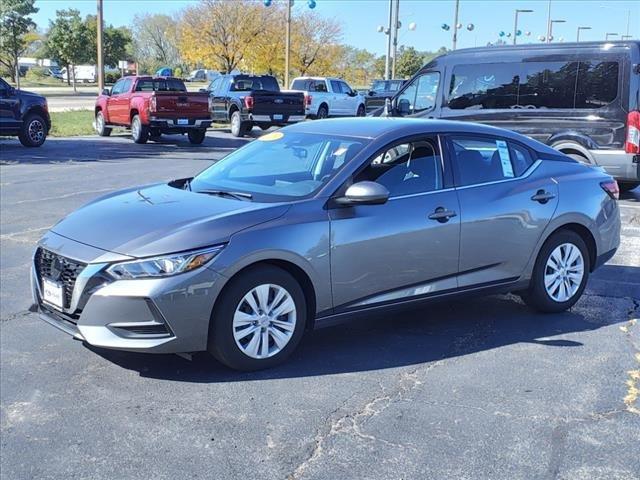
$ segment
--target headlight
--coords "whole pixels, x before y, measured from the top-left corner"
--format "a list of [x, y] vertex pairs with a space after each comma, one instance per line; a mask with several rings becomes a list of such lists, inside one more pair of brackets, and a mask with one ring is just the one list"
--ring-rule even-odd
[[206, 249], [138, 260], [118, 263], [114, 264], [107, 268], [107, 272], [114, 278], [118, 280], [129, 279], [149, 278], [166, 277], [190, 271], [198, 268], [204, 265], [214, 258], [225, 246], [217, 246]]

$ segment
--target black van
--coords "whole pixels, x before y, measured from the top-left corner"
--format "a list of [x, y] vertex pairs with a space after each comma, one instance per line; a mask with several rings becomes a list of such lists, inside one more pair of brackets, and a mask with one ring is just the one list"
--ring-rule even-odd
[[[618, 180], [621, 190], [630, 190], [640, 185], [640, 112], [640, 41], [618, 41], [551, 44], [541, 44], [463, 49], [435, 58], [422, 68], [393, 98], [387, 109], [388, 115], [463, 120], [485, 123], [513, 130], [539, 140], [583, 162], [599, 165]], [[373, 114], [385, 114], [382, 110]]]

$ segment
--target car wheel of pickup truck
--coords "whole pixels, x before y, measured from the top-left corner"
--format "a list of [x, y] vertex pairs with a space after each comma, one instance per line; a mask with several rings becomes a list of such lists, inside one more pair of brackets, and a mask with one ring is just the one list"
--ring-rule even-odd
[[161, 136], [162, 134], [159, 128], [151, 128], [149, 131], [149, 136], [150, 140], [155, 141], [159, 141], [161, 140]]
[[329, 114], [328, 109], [324, 104], [319, 107], [316, 117], [318, 119], [323, 119], [328, 118]]
[[47, 131], [46, 124], [43, 118], [39, 114], [32, 113], [27, 116], [23, 123], [22, 129], [18, 137], [21, 144], [26, 147], [38, 147], [42, 145], [46, 139]]
[[98, 135], [103, 137], [110, 136], [112, 129], [106, 126], [105, 118], [102, 112], [98, 111], [95, 118], [95, 125], [96, 131]]
[[135, 143], [142, 144], [146, 143], [148, 139], [149, 134], [149, 130], [147, 126], [143, 125], [139, 115], [135, 115], [132, 120], [131, 127], [132, 137]]
[[361, 104], [358, 108], [356, 114], [356, 116], [360, 117], [364, 117], [366, 115], [366, 111], [365, 106]]
[[237, 110], [232, 113], [231, 118], [231, 132], [233, 136], [238, 137], [242, 137], [246, 135], [252, 128], [252, 124], [249, 122], [242, 122], [240, 112]]
[[188, 138], [190, 143], [193, 144], [200, 144], [204, 141], [206, 134], [206, 130], [199, 129], [197, 130], [189, 130], [188, 133]]

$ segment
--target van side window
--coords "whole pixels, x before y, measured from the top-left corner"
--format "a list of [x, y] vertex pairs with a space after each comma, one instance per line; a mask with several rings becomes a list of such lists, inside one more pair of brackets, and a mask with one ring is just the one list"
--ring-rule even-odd
[[449, 108], [456, 109], [494, 109], [509, 108], [517, 104], [517, 88], [520, 67], [520, 63], [506, 63], [504, 64], [472, 64], [455, 66], [452, 73], [449, 94]]
[[396, 107], [401, 115], [409, 115], [433, 109], [435, 105], [436, 96], [438, 89], [440, 76], [440, 72], [427, 72], [415, 78], [410, 83], [397, 98]]
[[460, 186], [472, 185], [514, 178], [522, 175], [533, 163], [532, 157], [525, 148], [504, 139], [484, 136], [469, 136], [455, 135], [450, 137], [450, 147], [456, 157], [457, 179], [456, 183]]
[[518, 104], [525, 108], [574, 108], [574, 97], [578, 67], [578, 62], [536, 62], [532, 63], [526, 62], [523, 66]]
[[617, 98], [618, 90], [618, 78], [619, 72], [618, 62], [610, 62], [582, 61], [579, 67], [575, 98], [575, 108], [579, 109], [586, 108], [598, 108], [607, 105]]

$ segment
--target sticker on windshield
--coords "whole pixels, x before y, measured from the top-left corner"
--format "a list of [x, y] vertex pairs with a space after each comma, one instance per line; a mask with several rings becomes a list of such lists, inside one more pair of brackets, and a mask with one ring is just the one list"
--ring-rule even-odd
[[262, 136], [257, 139], [257, 140], [262, 141], [273, 141], [278, 140], [284, 137], [284, 133], [277, 131], [276, 132], [272, 132]]
[[499, 153], [503, 175], [506, 178], [510, 178], [514, 177], [514, 173], [510, 159], [509, 152], [506, 142], [501, 140], [496, 140], [496, 145]]

